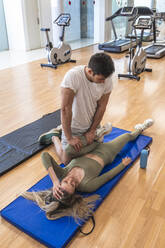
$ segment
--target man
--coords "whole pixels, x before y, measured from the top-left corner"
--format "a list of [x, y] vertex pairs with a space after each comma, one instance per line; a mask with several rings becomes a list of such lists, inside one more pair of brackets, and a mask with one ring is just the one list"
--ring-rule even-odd
[[55, 146], [57, 154], [63, 163], [67, 164], [70, 160], [65, 151], [65, 149], [68, 144], [72, 145], [77, 152], [81, 151], [82, 146], [82, 142], [79, 137], [80, 135], [84, 135], [88, 144], [92, 144], [96, 136], [98, 128], [102, 119], [113, 87], [113, 83], [111, 77], [114, 71], [115, 71], [114, 64], [110, 56], [104, 53], [97, 53], [92, 55], [89, 61], [88, 66], [79, 66], [75, 67], [67, 72], [61, 84], [61, 113], [62, 131], [62, 135], [61, 140], [62, 146], [59, 144], [60, 140], [56, 137], [56, 133], [57, 129], [52, 130], [48, 133], [40, 136], [39, 140], [42, 141], [49, 136], [52, 140]]

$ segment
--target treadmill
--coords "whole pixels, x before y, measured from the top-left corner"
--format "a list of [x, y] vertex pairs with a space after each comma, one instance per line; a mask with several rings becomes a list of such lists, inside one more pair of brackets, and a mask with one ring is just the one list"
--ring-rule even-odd
[[[113, 34], [114, 32], [115, 39], [109, 42], [104, 42], [106, 43], [99, 44], [98, 48], [105, 51], [119, 53], [123, 52], [129, 49], [130, 45], [130, 39], [128, 38], [117, 38], [116, 30], [113, 21], [113, 19], [119, 16], [127, 16], [131, 17], [135, 15], [136, 15], [136, 9], [133, 7], [123, 7], [118, 10], [111, 16], [107, 18], [106, 17], [106, 21], [110, 21], [112, 26]], [[136, 40], [135, 40], [131, 42], [134, 47], [136, 44]]]
[[[152, 16], [153, 14], [152, 10], [150, 8], [146, 7], [123, 7], [118, 10], [111, 16], [107, 18], [106, 17], [106, 21], [110, 21], [112, 26], [113, 34], [114, 32], [115, 39], [109, 42], [106, 42], [98, 45], [98, 47], [101, 51], [102, 50], [109, 52], [120, 53], [125, 51], [129, 49], [130, 47], [131, 39], [130, 41], [129, 35], [125, 38], [117, 38], [117, 36], [115, 28], [113, 21], [113, 19], [119, 16], [123, 16], [130, 17], [132, 20], [136, 15], [141, 16]], [[133, 39], [132, 42], [132, 47], [135, 47], [137, 42], [136, 39]]]
[[158, 59], [164, 56], [165, 56], [165, 40], [162, 44], [162, 42], [157, 42], [156, 39], [156, 19], [165, 20], [165, 12], [159, 12], [161, 13], [156, 13], [154, 17], [153, 25], [154, 37], [154, 43], [145, 47], [144, 48], [145, 51], [147, 55], [147, 57], [152, 58], [156, 58]]

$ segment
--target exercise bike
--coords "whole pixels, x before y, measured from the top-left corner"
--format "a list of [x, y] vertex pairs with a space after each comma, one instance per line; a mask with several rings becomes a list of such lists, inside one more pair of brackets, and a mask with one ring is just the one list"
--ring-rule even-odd
[[41, 31], [43, 31], [46, 33], [46, 37], [47, 41], [46, 48], [48, 60], [48, 64], [41, 64], [41, 67], [46, 67], [57, 68], [58, 65], [63, 64], [68, 62], [72, 62], [74, 63], [77, 61], [71, 59], [71, 55], [72, 51], [70, 45], [65, 43], [64, 41], [65, 27], [70, 25], [70, 23], [71, 17], [69, 13], [61, 13], [53, 23], [57, 24], [57, 25], [62, 27], [62, 34], [59, 38], [59, 43], [58, 47], [53, 47], [53, 45], [49, 38], [49, 33], [50, 29], [48, 28], [41, 28]]
[[[147, 57], [145, 50], [142, 47], [143, 34], [145, 29], [151, 29], [152, 25], [152, 17], [150, 16], [141, 16], [139, 17], [135, 17], [135, 19], [133, 23], [133, 26], [135, 35], [136, 36], [132, 35], [129, 36], [131, 40], [132, 41], [132, 39], [136, 38], [136, 45], [137, 43], [136, 49], [132, 46], [132, 42], [131, 43], [129, 51], [129, 57], [128, 74], [118, 74], [118, 78], [123, 77], [128, 78], [135, 79], [138, 81], [140, 80], [140, 76], [137, 76], [144, 71], [151, 72], [153, 70], [145, 67], [146, 63]], [[141, 30], [140, 41], [137, 40], [137, 35], [136, 30], [139, 29]]]

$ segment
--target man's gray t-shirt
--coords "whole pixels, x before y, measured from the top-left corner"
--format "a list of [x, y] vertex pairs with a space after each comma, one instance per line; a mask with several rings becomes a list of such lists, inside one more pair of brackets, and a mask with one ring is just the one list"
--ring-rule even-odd
[[69, 88], [73, 90], [75, 94], [73, 101], [72, 110], [72, 117], [71, 128], [75, 134], [75, 130], [81, 130], [80, 134], [81, 133], [83, 133], [87, 131], [90, 127], [92, 123], [94, 115], [96, 111], [97, 106], [97, 102], [102, 96], [103, 95], [111, 92], [113, 87], [112, 77], [107, 77], [104, 83], [98, 83], [90, 82], [87, 78], [84, 71], [85, 67], [86, 66], [77, 66], [67, 72], [61, 84], [61, 87], [65, 88]]

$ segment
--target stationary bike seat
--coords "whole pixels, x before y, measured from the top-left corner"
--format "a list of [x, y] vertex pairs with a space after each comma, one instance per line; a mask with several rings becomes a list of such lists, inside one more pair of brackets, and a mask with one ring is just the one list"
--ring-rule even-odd
[[50, 31], [50, 28], [42, 28], [39, 30], [44, 31]]

